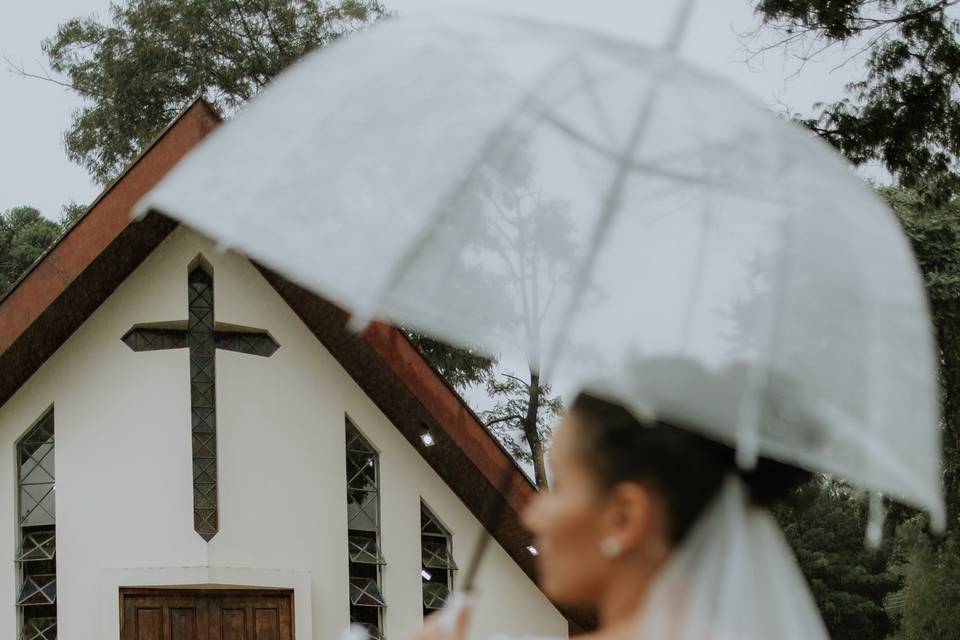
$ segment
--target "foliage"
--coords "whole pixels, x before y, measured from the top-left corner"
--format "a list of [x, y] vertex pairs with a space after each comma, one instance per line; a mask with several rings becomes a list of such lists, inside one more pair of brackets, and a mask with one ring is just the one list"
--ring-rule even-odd
[[960, 627], [960, 610], [958, 606], [960, 590], [960, 536], [955, 532], [939, 542], [931, 538], [924, 527], [924, 518], [917, 516], [901, 524], [897, 531], [897, 545], [901, 550], [906, 582], [903, 592], [903, 614], [898, 632], [893, 636], [894, 640], [936, 640], [956, 637], [957, 631]]
[[831, 46], [852, 47], [851, 59], [865, 55], [866, 78], [848, 85], [848, 96], [831, 104], [816, 106], [820, 114], [805, 123], [837, 147], [854, 164], [879, 160], [897, 179], [902, 187], [921, 191], [929, 201], [944, 202], [960, 188], [958, 157], [960, 150], [960, 106], [956, 98], [960, 83], [960, 25], [952, 8], [958, 0], [755, 0], [755, 8], [767, 27], [756, 35], [775, 33], [775, 41], [758, 50], [780, 47], [805, 62]]
[[61, 207], [61, 216], [60, 214], [59, 224], [62, 230], [65, 230], [78, 220], [85, 212], [87, 207], [72, 201]]
[[[945, 495], [948, 513], [948, 534], [943, 540], [932, 536], [922, 525], [924, 518], [898, 506], [893, 512], [897, 530], [894, 565], [904, 576], [904, 589], [895, 597], [902, 602], [895, 640], [936, 640], [956, 637], [960, 622], [958, 604], [960, 565], [960, 199], [960, 165], [960, 109], [957, 99], [960, 82], [960, 50], [957, 0], [757, 0], [754, 7], [779, 38], [772, 46], [779, 46], [806, 61], [830, 45], [856, 47], [851, 58], [865, 54], [865, 78], [848, 86], [848, 97], [829, 105], [817, 105], [818, 115], [805, 123], [830, 142], [855, 164], [878, 160], [896, 177], [900, 188], [882, 189], [911, 243], [926, 285], [940, 363]], [[799, 542], [798, 551], [805, 570], [810, 571], [809, 550], [814, 541]], [[832, 613], [831, 597], [821, 590], [817, 595], [829, 625]]]
[[871, 550], [866, 547], [864, 537], [867, 521], [867, 510], [863, 499], [854, 495], [844, 486], [834, 481], [818, 478], [799, 491], [795, 504], [776, 507], [775, 513], [795, 553], [833, 640], [860, 640], [866, 638], [884, 639], [895, 628], [884, 607], [884, 599], [900, 587], [900, 577], [886, 568], [891, 546], [889, 540], [881, 549]]
[[468, 349], [458, 349], [443, 342], [422, 334], [408, 333], [409, 337], [423, 355], [452, 386], [461, 392], [472, 385], [485, 383], [492, 372], [497, 360]]
[[46, 78], [70, 87], [87, 101], [75, 114], [64, 139], [69, 158], [85, 167], [101, 185], [110, 182], [192, 99], [202, 95], [227, 114], [235, 110], [261, 90], [273, 77], [309, 50], [325, 45], [383, 15], [384, 11], [376, 0], [343, 0], [331, 5], [315, 0], [129, 0], [122, 4], [111, 4], [109, 24], [92, 17], [75, 18], [59, 25], [56, 35], [42, 44], [53, 71], [66, 77], [66, 81]]
[[[547, 489], [548, 483], [544, 457], [552, 423], [562, 411], [562, 404], [559, 397], [552, 396], [549, 385], [539, 383], [539, 376], [531, 371], [527, 380], [501, 370], [498, 375], [492, 375], [487, 379], [486, 387], [488, 395], [497, 401], [494, 408], [483, 412], [482, 416], [487, 426], [519, 462], [533, 465], [534, 479], [539, 489]], [[518, 433], [521, 439], [515, 438]]]
[[57, 240], [65, 226], [44, 218], [37, 209], [27, 206], [17, 206], [0, 213], [0, 296], [4, 295], [29, 267]]
[[902, 190], [886, 189], [883, 193], [899, 219], [911, 243], [925, 281], [939, 354], [942, 395], [944, 460], [944, 482], [948, 515], [948, 527], [960, 531], [960, 201], [956, 200], [937, 207], [925, 205], [920, 195]]

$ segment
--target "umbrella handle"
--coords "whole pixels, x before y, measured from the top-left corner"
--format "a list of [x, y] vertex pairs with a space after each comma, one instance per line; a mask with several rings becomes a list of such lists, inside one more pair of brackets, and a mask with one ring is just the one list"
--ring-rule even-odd
[[439, 622], [441, 630], [447, 634], [452, 634], [455, 630], [457, 622], [463, 610], [472, 606], [474, 599], [471, 594], [463, 591], [454, 591], [449, 597], [442, 608], [439, 614]]

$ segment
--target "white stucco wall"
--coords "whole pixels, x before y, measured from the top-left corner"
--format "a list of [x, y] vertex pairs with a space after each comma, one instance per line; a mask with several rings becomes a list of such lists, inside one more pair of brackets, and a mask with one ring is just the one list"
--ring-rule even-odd
[[[382, 547], [385, 558], [386, 635], [396, 640], [421, 623], [419, 505], [421, 497], [453, 532], [455, 558], [462, 567], [480, 531], [479, 523], [249, 263], [239, 255], [218, 253], [210, 242], [183, 228], [174, 232], [0, 410], [0, 512], [9, 524], [0, 529], [0, 550], [6, 549], [8, 560], [0, 563], [0, 637], [15, 637], [16, 477], [14, 443], [49, 406], [55, 406], [56, 430], [58, 608], [60, 637], [71, 640], [117, 639], [119, 632], [118, 587], [128, 586], [221, 584], [295, 588], [296, 638], [335, 640], [348, 623], [347, 586], [344, 419], [346, 413], [381, 452]], [[187, 318], [187, 267], [200, 252], [214, 268], [216, 321], [267, 329], [282, 346], [270, 359], [221, 351], [216, 355], [219, 464], [220, 532], [208, 545], [193, 531], [192, 510], [189, 368], [187, 350], [134, 353], [119, 339], [132, 325]], [[492, 545], [479, 577], [480, 602], [471, 634], [478, 639], [497, 634], [567, 636], [566, 621], [498, 545]]]

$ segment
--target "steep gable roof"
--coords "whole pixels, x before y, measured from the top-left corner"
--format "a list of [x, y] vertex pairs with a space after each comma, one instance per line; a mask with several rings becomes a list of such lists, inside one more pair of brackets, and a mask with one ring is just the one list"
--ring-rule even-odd
[[[344, 311], [258, 264], [261, 273], [316, 336], [474, 514], [527, 574], [533, 577], [533, 559], [527, 550], [529, 535], [519, 522], [519, 514], [536, 489], [449, 384], [431, 367], [403, 333], [388, 325], [376, 322], [360, 337], [346, 330]], [[0, 301], [0, 403], [1, 407], [177, 226], [175, 221], [153, 212], [138, 222], [130, 218], [131, 209], [171, 168], [222, 121], [216, 111], [200, 98], [182, 112], [98, 198], [54, 246], [43, 255]], [[593, 616], [588, 612], [563, 609], [573, 633], [593, 627]], [[490, 497], [499, 491], [506, 503], [504, 514], [496, 524], [485, 522]], [[433, 447], [424, 447], [420, 435], [428, 429], [436, 442]]]

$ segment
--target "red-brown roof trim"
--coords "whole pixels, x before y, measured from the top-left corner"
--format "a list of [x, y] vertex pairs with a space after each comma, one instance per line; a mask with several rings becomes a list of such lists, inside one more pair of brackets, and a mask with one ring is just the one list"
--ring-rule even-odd
[[[130, 212], [134, 203], [151, 188], [195, 145], [222, 121], [210, 105], [199, 98], [180, 114], [127, 168], [95, 201], [64, 235], [21, 277], [0, 301], [0, 353], [6, 352], [16, 341], [67, 289], [70, 285], [130, 224]], [[5, 401], [4, 386], [0, 379], [0, 402]]]

